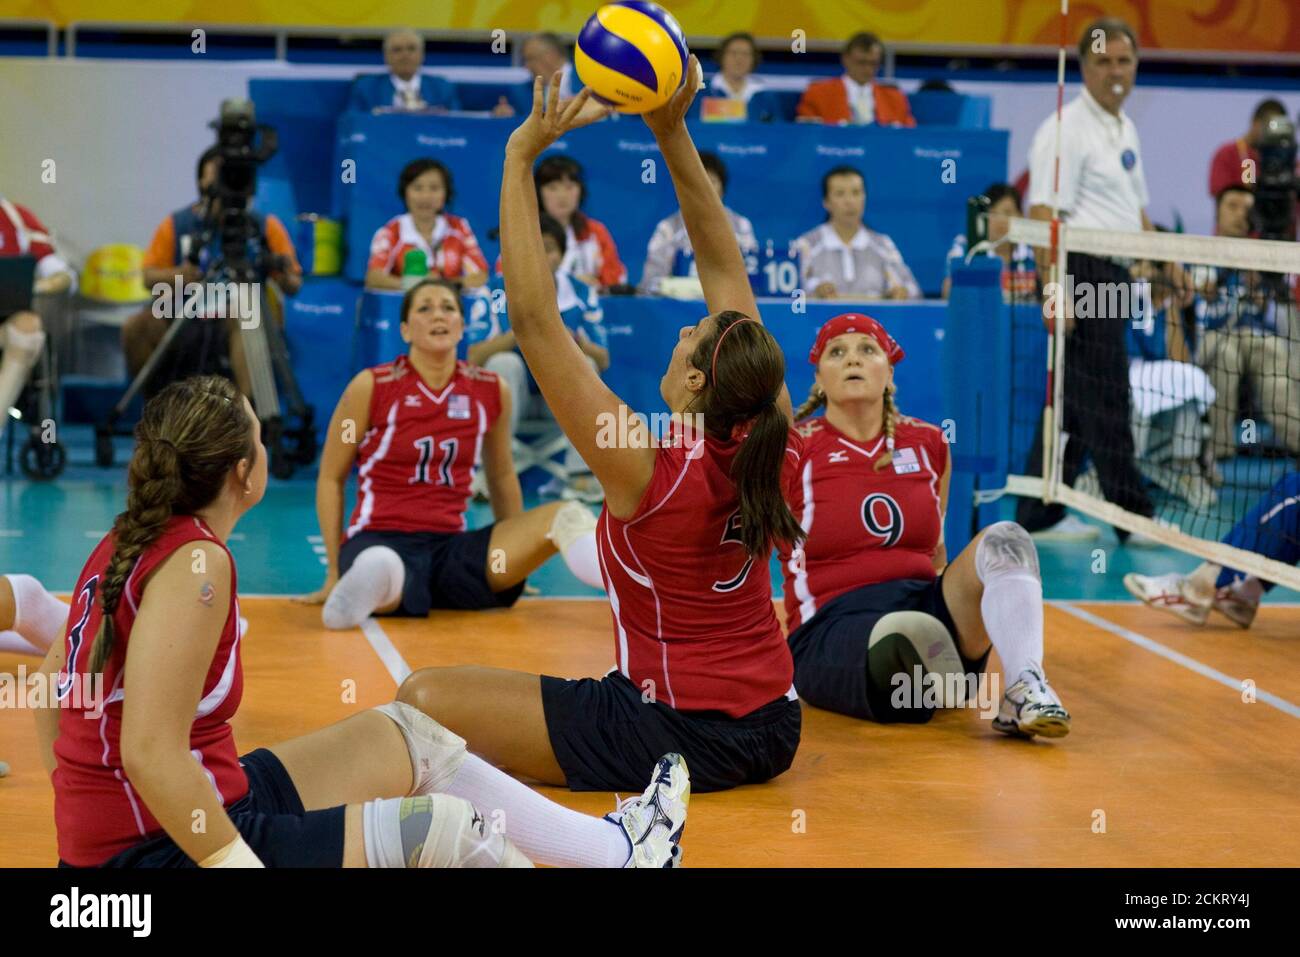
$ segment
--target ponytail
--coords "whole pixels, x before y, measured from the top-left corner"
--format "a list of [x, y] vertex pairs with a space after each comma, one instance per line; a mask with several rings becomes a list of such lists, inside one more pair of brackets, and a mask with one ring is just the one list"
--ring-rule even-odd
[[799, 422], [809, 417], [816, 411], [826, 406], [827, 402], [826, 396], [815, 383], [811, 386], [808, 399], [795, 410], [793, 415], [795, 422]]
[[784, 358], [779, 346], [761, 323], [733, 310], [717, 314], [711, 334], [702, 338], [691, 358], [692, 366], [707, 373], [707, 388], [698, 396], [707, 432], [715, 439], [726, 442], [747, 426], [747, 435], [733, 459], [730, 473], [739, 497], [741, 542], [751, 555], [762, 558], [776, 545], [796, 546], [806, 537], [785, 501], [782, 482], [790, 424], [776, 402], [784, 383]]
[[256, 443], [252, 424], [239, 393], [228, 380], [215, 376], [203, 376], [172, 383], [147, 403], [135, 432], [137, 444], [128, 468], [128, 507], [115, 518], [112, 533], [114, 547], [100, 586], [101, 621], [90, 650], [89, 673], [102, 672], [113, 653], [117, 638], [113, 620], [127, 582], [140, 556], [160, 537], [173, 515], [195, 513], [218, 497], [229, 473], [241, 459], [255, 462]]

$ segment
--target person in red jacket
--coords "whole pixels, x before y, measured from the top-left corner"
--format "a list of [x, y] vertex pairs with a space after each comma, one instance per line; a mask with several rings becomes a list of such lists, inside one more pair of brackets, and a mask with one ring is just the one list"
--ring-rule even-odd
[[[1217, 199], [1226, 188], [1237, 186], [1252, 188], [1257, 180], [1259, 159], [1258, 146], [1270, 120], [1276, 116], [1286, 116], [1285, 109], [1280, 101], [1270, 98], [1259, 103], [1253, 113], [1250, 128], [1244, 136], [1223, 144], [1214, 152], [1209, 171], [1209, 194]], [[1246, 169], [1252, 169], [1251, 174], [1247, 177]], [[1247, 167], [1248, 160], [1253, 166]]]
[[535, 170], [534, 175], [539, 207], [566, 228], [566, 253], [560, 269], [601, 292], [614, 285], [626, 283], [628, 271], [621, 261], [614, 241], [606, 226], [583, 212], [586, 194], [583, 170], [578, 162], [566, 156], [552, 156], [540, 161]]
[[796, 111], [797, 121], [864, 125], [868, 124], [893, 125], [912, 127], [916, 125], [906, 95], [894, 86], [875, 82], [884, 56], [883, 42], [874, 34], [863, 32], [850, 37], [841, 56], [845, 72], [842, 76], [813, 82], [803, 94]]

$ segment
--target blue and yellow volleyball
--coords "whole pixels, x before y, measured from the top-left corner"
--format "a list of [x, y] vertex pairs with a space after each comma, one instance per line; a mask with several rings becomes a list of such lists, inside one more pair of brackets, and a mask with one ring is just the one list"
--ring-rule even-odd
[[600, 7], [588, 20], [578, 37], [574, 60], [579, 77], [598, 99], [625, 113], [645, 113], [666, 103], [682, 82], [687, 65], [688, 51], [683, 32], [673, 16], [657, 4], [643, 0], [621, 0]]

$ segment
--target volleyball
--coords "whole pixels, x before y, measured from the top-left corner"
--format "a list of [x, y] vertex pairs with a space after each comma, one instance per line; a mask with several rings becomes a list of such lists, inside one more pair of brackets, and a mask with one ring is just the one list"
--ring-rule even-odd
[[584, 84], [592, 90], [596, 98], [625, 113], [643, 113], [657, 108], [669, 100], [682, 81], [688, 58], [688, 51], [683, 32], [673, 16], [657, 4], [643, 0], [622, 0], [601, 6], [587, 21], [578, 37], [574, 57], [575, 67]]

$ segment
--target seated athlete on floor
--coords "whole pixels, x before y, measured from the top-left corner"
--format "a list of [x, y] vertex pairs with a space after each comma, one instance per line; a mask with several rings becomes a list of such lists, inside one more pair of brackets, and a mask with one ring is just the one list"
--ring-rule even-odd
[[[1043, 601], [1037, 552], [1027, 533], [1015, 522], [999, 522], [983, 530], [949, 565], [942, 538], [950, 471], [948, 448], [938, 427], [898, 414], [892, 368], [905, 353], [876, 320], [851, 312], [834, 318], [821, 327], [809, 357], [816, 370], [811, 397], [796, 413], [805, 445], [793, 508], [807, 537], [801, 550], [783, 549], [784, 596], [797, 691], [804, 700], [823, 708], [881, 722], [930, 720], [932, 707], [915, 707], [914, 684], [917, 666], [940, 677], [982, 673], [991, 647], [998, 649], [1008, 686], [993, 726], [1009, 735], [1059, 737], [1068, 733], [1070, 718], [1043, 675]], [[807, 417], [824, 404], [824, 416]]]
[[[348, 385], [334, 411], [322, 456], [317, 486], [317, 513], [328, 564], [325, 585], [304, 601], [324, 604], [322, 619], [328, 629], [354, 628], [372, 614], [427, 615], [431, 608], [481, 609], [512, 606], [524, 588], [526, 577], [559, 550], [578, 579], [600, 588], [592, 515], [578, 503], [555, 502], [525, 512], [520, 484], [511, 457], [510, 407], [515, 398], [498, 375], [457, 359], [456, 350], [465, 330], [461, 299], [455, 287], [443, 280], [424, 280], [406, 293], [401, 305], [401, 336], [411, 346], [407, 355], [358, 374]], [[467, 532], [466, 516], [473, 474], [482, 455], [496, 523]], [[344, 489], [354, 462], [359, 463], [357, 501], [348, 525], [343, 527]]]
[[[1243, 628], [1250, 628], [1263, 596], [1275, 584], [1212, 562], [1204, 562], [1189, 574], [1171, 573], [1158, 576], [1148, 576], [1135, 573], [1126, 574], [1123, 581], [1128, 591], [1151, 607], [1168, 611], [1194, 624], [1204, 625], [1212, 608]], [[1286, 564], [1300, 564], [1300, 471], [1286, 473], [1229, 532], [1222, 543], [1257, 553]]]
[[[400, 701], [373, 708], [306, 736], [239, 756], [230, 724], [244, 696], [236, 567], [226, 544], [237, 522], [263, 498], [268, 458], [253, 408], [229, 381], [213, 376], [174, 382], [145, 405], [129, 470], [127, 506], [91, 554], [77, 580], [65, 638], [53, 643], [39, 670], [57, 687], [58, 703], [37, 711], [38, 745], [54, 786], [59, 858], [72, 866], [340, 867], [529, 866], [529, 860], [598, 865], [669, 864], [667, 852], [650, 861], [636, 846], [647, 830], [664, 833], [656, 784], [619, 819], [604, 820], [565, 811], [570, 829], [562, 836], [507, 802], [471, 805], [479, 786], [464, 774], [465, 741]], [[488, 822], [506, 814], [508, 837]], [[102, 694], [95, 695], [93, 677], [102, 674]]]
[[668, 105], [644, 117], [663, 153], [694, 250], [709, 314], [681, 330], [659, 389], [668, 409], [696, 425], [677, 420], [667, 441], [657, 445], [640, 429], [621, 445], [606, 441], [608, 425], [630, 412], [598, 375], [562, 322], [539, 229], [537, 199], [530, 175], [534, 158], [564, 133], [608, 114], [591, 102], [589, 89], [560, 109], [555, 82], [544, 114], [541, 79], [535, 83], [533, 111], [507, 144], [500, 213], [503, 260], [516, 340], [557, 421], [607, 493], [597, 532], [601, 566], [613, 618], [615, 666], [604, 678], [571, 680], [492, 668], [426, 668], [407, 678], [398, 695], [465, 736], [489, 761], [542, 782], [582, 790], [621, 790], [633, 783], [646, 760], [668, 751], [685, 757], [694, 790], [719, 790], [770, 779], [789, 768], [798, 745], [802, 713], [792, 690], [793, 666], [772, 603], [768, 557], [775, 542], [801, 537], [783, 494], [798, 456], [780, 347], [760, 321], [742, 258], [722, 203], [708, 177], [682, 118], [700, 84], [693, 56], [686, 81]]

